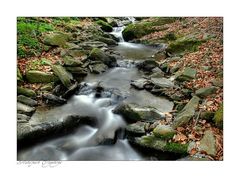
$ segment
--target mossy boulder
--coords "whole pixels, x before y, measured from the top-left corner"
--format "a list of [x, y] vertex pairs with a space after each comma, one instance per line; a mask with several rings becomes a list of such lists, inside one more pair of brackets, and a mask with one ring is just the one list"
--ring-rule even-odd
[[56, 74], [58, 76], [62, 83], [66, 88], [70, 88], [72, 85], [72, 84], [71, 80], [73, 79], [72, 74], [65, 70], [65, 68], [60, 65], [54, 65], [53, 64], [52, 69], [55, 75]]
[[100, 74], [104, 72], [108, 69], [108, 66], [102, 63], [96, 63], [98, 64], [94, 64], [92, 68], [92, 72], [96, 74]]
[[26, 78], [29, 83], [47, 83], [57, 81], [58, 79], [55, 75], [51, 73], [47, 73], [40, 71], [31, 70], [27, 72], [26, 73]]
[[163, 119], [164, 119], [165, 115], [156, 109], [152, 107], [142, 107], [136, 104], [132, 103], [126, 104], [125, 103], [118, 105], [113, 111], [114, 113], [122, 115], [129, 123], [133, 123], [139, 121], [152, 122], [156, 120]]
[[23, 82], [23, 78], [21, 73], [18, 67], [17, 69], [17, 81], [19, 82]]
[[34, 100], [30, 98], [23, 95], [19, 95], [17, 98], [17, 101], [30, 106], [36, 106], [37, 105], [37, 101]]
[[27, 88], [19, 87], [18, 85], [17, 90], [17, 94], [20, 95], [24, 95], [30, 97], [36, 97], [36, 93], [32, 90]]
[[187, 124], [194, 115], [199, 103], [200, 99], [199, 97], [195, 96], [192, 97], [192, 98], [187, 104], [176, 116], [174, 120], [172, 125], [173, 129], [175, 129], [180, 126]]
[[146, 135], [148, 136], [143, 136], [140, 138], [136, 138], [136, 143], [141, 146], [149, 148], [163, 152], [168, 152], [182, 154], [187, 154], [188, 144], [182, 144], [170, 142], [167, 142], [167, 141], [160, 138], [158, 138], [152, 135]]
[[159, 18], [155, 18], [154, 20], [150, 21], [145, 21], [137, 22], [133, 24], [128, 25], [123, 31], [123, 37], [125, 41], [129, 41], [137, 38], [141, 38], [143, 36], [151, 33], [157, 31], [159, 31], [159, 29], [153, 27], [157, 26], [161, 26], [165, 24], [171, 23], [175, 21], [175, 18], [163, 17]]
[[65, 67], [65, 69], [69, 72], [73, 74], [81, 75], [84, 76], [88, 74], [87, 70], [81, 67]]
[[194, 35], [187, 35], [189, 36], [182, 37], [176, 40], [171, 42], [166, 50], [168, 53], [173, 54], [179, 54], [187, 52], [193, 52], [197, 50], [199, 45], [200, 45], [206, 40], [200, 40]]
[[223, 127], [223, 103], [215, 113], [213, 120], [214, 121], [216, 126], [222, 129]]
[[97, 37], [96, 40], [100, 41], [107, 44], [107, 45], [112, 46], [117, 45], [117, 41], [114, 40], [110, 38], [101, 37]]
[[39, 89], [42, 91], [49, 91], [53, 90], [54, 86], [54, 83], [52, 82], [50, 83], [48, 83], [44, 85]]
[[216, 87], [212, 86], [208, 87], [207, 87], [199, 89], [195, 92], [196, 95], [202, 98], [203, 98], [215, 93], [217, 89]]
[[158, 125], [153, 131], [154, 136], [164, 139], [171, 139], [176, 133], [176, 132], [171, 126], [165, 125]]
[[181, 72], [177, 72], [176, 74], [176, 78], [175, 78], [176, 80], [181, 82], [185, 81], [189, 81], [193, 79], [195, 79], [197, 71], [195, 69], [188, 67], [187, 67]]
[[93, 60], [94, 61], [98, 61], [102, 62], [108, 66], [109, 67], [115, 67], [117, 64], [116, 59], [112, 56], [108, 56], [105, 52], [98, 48], [93, 48], [91, 52], [90, 51], [89, 59]]
[[107, 32], [111, 32], [113, 29], [111, 25], [106, 22], [102, 20], [99, 20], [95, 22], [100, 26], [100, 27], [103, 31]]
[[83, 64], [81, 61], [70, 56], [65, 56], [63, 57], [64, 65], [65, 66], [74, 66], [72, 67], [76, 66], [79, 66]]
[[44, 44], [51, 46], [55, 46], [64, 47], [66, 46], [66, 42], [70, 40], [71, 36], [68, 34], [61, 32], [53, 32], [45, 35], [43, 40]]

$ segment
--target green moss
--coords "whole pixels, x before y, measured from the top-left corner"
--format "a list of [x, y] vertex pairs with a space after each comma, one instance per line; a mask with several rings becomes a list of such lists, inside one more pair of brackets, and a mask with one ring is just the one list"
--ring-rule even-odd
[[222, 130], [223, 126], [223, 103], [216, 112], [213, 119], [217, 127], [221, 128]]
[[21, 87], [18, 86], [17, 89], [17, 94], [20, 95], [24, 95], [30, 97], [35, 97], [36, 95], [36, 94], [33, 90]]
[[99, 20], [95, 22], [100, 26], [100, 27], [103, 31], [110, 32], [113, 30], [112, 26], [106, 22], [102, 20]]
[[172, 143], [167, 143], [165, 147], [164, 145], [164, 150], [170, 152], [178, 153], [183, 154], [187, 154], [188, 144], [184, 144], [174, 143], [170, 142]]

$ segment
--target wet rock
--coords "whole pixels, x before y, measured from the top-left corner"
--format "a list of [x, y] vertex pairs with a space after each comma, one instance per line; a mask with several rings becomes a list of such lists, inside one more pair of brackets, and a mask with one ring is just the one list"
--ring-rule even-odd
[[182, 110], [178, 113], [173, 122], [172, 126], [175, 130], [178, 127], [188, 123], [192, 117], [193, 117], [198, 106], [200, 100], [197, 96], [193, 96], [192, 98]]
[[62, 96], [62, 98], [66, 99], [70, 98], [73, 94], [75, 94], [78, 88], [78, 83], [76, 82], [70, 87], [69, 88]]
[[176, 133], [176, 132], [171, 126], [167, 125], [158, 125], [153, 131], [154, 136], [158, 137], [162, 139], [171, 139]]
[[72, 131], [77, 127], [82, 124], [87, 124], [93, 126], [97, 125], [96, 124], [96, 119], [91, 117], [86, 117], [75, 115], [70, 115], [63, 118], [64, 119], [48, 122], [46, 122], [38, 124], [33, 125], [26, 123], [18, 123], [17, 126], [17, 137], [18, 143], [22, 143], [20, 144], [31, 142], [35, 143], [45, 137], [49, 138], [51, 136], [55, 136], [58, 134], [62, 134], [67, 132]]
[[137, 63], [137, 68], [144, 71], [151, 71], [155, 68], [158, 67], [158, 63], [156, 61], [152, 60], [146, 60], [142, 62], [138, 64]]
[[149, 122], [161, 119], [164, 119], [165, 117], [164, 113], [162, 113], [156, 109], [152, 107], [142, 107], [136, 104], [131, 103], [127, 104], [124, 103], [119, 105], [113, 110], [114, 113], [122, 115], [126, 120], [127, 121], [131, 123], [133, 122], [142, 121]]
[[194, 69], [187, 67], [186, 67], [183, 72], [177, 74], [176, 80], [181, 82], [184, 81], [188, 81], [194, 79], [195, 79], [197, 71]]
[[88, 73], [86, 69], [81, 67], [65, 67], [65, 69], [69, 72], [73, 74], [81, 75], [82, 76], [86, 76]]
[[20, 95], [24, 95], [30, 97], [36, 97], [36, 94], [33, 90], [21, 87], [18, 86], [17, 89], [17, 94]]
[[74, 58], [70, 56], [65, 56], [63, 57], [64, 65], [67, 66], [73, 66], [73, 67], [82, 65], [84, 63], [82, 62], [81, 61]]
[[102, 62], [109, 67], [115, 67], [117, 64], [116, 60], [113, 56], [109, 56], [104, 52], [100, 49], [96, 48], [94, 48], [90, 53], [89, 58], [94, 61], [98, 61]]
[[33, 83], [47, 83], [57, 81], [58, 79], [54, 74], [42, 72], [40, 71], [31, 70], [31, 71], [26, 72], [26, 78], [28, 82]]
[[102, 63], [97, 63], [99, 64], [94, 64], [92, 67], [92, 72], [96, 74], [100, 74], [106, 71], [107, 71], [108, 67], [108, 66]]
[[195, 92], [196, 95], [203, 98], [207, 96], [215, 93], [217, 89], [216, 87], [212, 86], [208, 87], [207, 87], [199, 89]]
[[37, 105], [37, 101], [34, 100], [30, 98], [23, 95], [19, 95], [17, 98], [17, 101], [30, 106], [36, 106]]
[[136, 137], [137, 136], [141, 136], [145, 134], [146, 133], [145, 128], [145, 127], [147, 123], [145, 122], [138, 121], [138, 122], [131, 124], [127, 125], [126, 130], [127, 136], [132, 136]]
[[17, 102], [17, 112], [21, 114], [28, 114], [29, 115], [33, 113], [36, 109], [33, 107], [31, 107], [27, 105], [23, 104], [19, 102]]
[[46, 104], [55, 105], [61, 105], [66, 103], [67, 102], [66, 99], [64, 99], [60, 97], [58, 97], [54, 95], [49, 93], [46, 93], [42, 95], [43, 98], [46, 102]]
[[70, 40], [70, 36], [68, 34], [60, 32], [51, 32], [53, 33], [46, 34], [43, 41], [44, 43], [45, 44], [51, 46], [57, 46], [64, 47], [66, 46], [66, 42]]
[[159, 88], [169, 88], [174, 86], [174, 83], [168, 79], [164, 78], [151, 78], [151, 80], [150, 80], [153, 84]]
[[205, 131], [204, 135], [201, 141], [200, 140], [199, 150], [201, 151], [205, 151], [208, 155], [215, 156], [216, 154], [216, 142], [213, 132], [210, 130], [206, 130], [208, 131]]
[[140, 79], [132, 81], [131, 82], [130, 84], [137, 89], [141, 90], [145, 88], [144, 87], [148, 82], [148, 80], [143, 78]]
[[217, 111], [216, 111], [213, 119], [216, 126], [222, 129], [223, 127], [223, 104], [222, 104]]
[[67, 88], [71, 87], [72, 85], [71, 81], [73, 78], [71, 74], [72, 73], [67, 72], [61, 65], [53, 65], [52, 68], [53, 72], [58, 76], [64, 86]]

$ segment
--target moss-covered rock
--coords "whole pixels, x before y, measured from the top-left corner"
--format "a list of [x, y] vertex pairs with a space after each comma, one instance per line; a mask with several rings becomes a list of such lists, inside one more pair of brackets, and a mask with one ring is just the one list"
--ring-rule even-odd
[[30, 106], [36, 106], [37, 105], [37, 101], [34, 100], [30, 98], [23, 95], [19, 95], [17, 98], [17, 101]]
[[88, 74], [87, 70], [81, 67], [65, 67], [65, 69], [69, 72], [73, 74], [81, 75], [84, 76]]
[[106, 22], [102, 20], [99, 20], [95, 22], [100, 26], [100, 27], [103, 31], [110, 32], [113, 30], [112, 26]]
[[223, 103], [215, 113], [213, 120], [214, 120], [216, 126], [222, 129], [223, 127]]
[[114, 40], [110, 38], [101, 37], [97, 37], [96, 40], [100, 41], [107, 44], [107, 45], [112, 46], [117, 45], [117, 42]]
[[70, 40], [71, 36], [70, 38], [70, 35], [67, 34], [62, 32], [53, 32], [48, 34], [47, 33], [44, 37], [44, 41], [43, 39], [44, 44], [51, 46], [55, 46], [64, 47], [66, 46], [66, 42]]
[[207, 96], [215, 93], [217, 89], [217, 88], [213, 86], [209, 86], [211, 87], [207, 87], [199, 89], [195, 92], [196, 95], [202, 98], [206, 97]]
[[108, 69], [108, 66], [102, 63], [96, 63], [98, 64], [94, 64], [92, 67], [92, 72], [96, 74], [100, 74], [104, 72]]
[[171, 42], [166, 50], [169, 53], [174, 54], [178, 54], [186, 52], [193, 52], [197, 50], [199, 45], [201, 45], [204, 41], [205, 40], [200, 40], [195, 37], [195, 35], [189, 35], [178, 39], [175, 41]]
[[53, 64], [52, 69], [54, 73], [55, 74], [57, 75], [63, 84], [66, 88], [70, 88], [72, 85], [71, 81], [73, 78], [71, 74], [70, 72], [69, 74], [69, 72], [65, 70], [65, 68], [60, 65], [54, 65]]
[[23, 82], [23, 78], [21, 73], [18, 67], [17, 69], [17, 81], [19, 82]]
[[187, 67], [181, 72], [177, 72], [176, 74], [176, 78], [175, 78], [176, 80], [181, 82], [184, 81], [189, 81], [193, 79], [195, 79], [197, 71], [195, 69], [188, 67]]
[[176, 132], [171, 126], [163, 125], [158, 125], [153, 131], [154, 136], [164, 139], [171, 139], [176, 133]]
[[64, 65], [65, 66], [73, 66], [73, 67], [82, 65], [83, 63], [81, 61], [70, 56], [65, 56], [63, 57]]
[[173, 122], [172, 127], [175, 129], [180, 126], [187, 124], [194, 115], [195, 114], [195, 110], [197, 109], [200, 99], [199, 97], [195, 96], [192, 97], [192, 98], [182, 110], [178, 113]]
[[127, 125], [126, 129], [126, 133], [129, 135], [137, 136], [141, 136], [145, 134], [146, 133], [145, 129], [146, 123], [144, 122], [138, 121], [138, 122], [131, 124]]
[[109, 67], [115, 67], [117, 64], [116, 59], [114, 57], [108, 56], [105, 52], [98, 48], [93, 48], [91, 52], [90, 51], [89, 59], [90, 59], [94, 61], [98, 61], [102, 62], [108, 66]]
[[42, 91], [49, 91], [53, 90], [54, 86], [54, 83], [52, 82], [50, 83], [48, 83], [44, 85], [39, 89]]
[[31, 71], [26, 72], [26, 78], [28, 82], [33, 83], [47, 83], [57, 81], [58, 79], [55, 75], [50, 73], [46, 73], [41, 71], [29, 70]]
[[24, 95], [30, 97], [36, 97], [36, 94], [33, 90], [21, 87], [18, 86], [17, 89], [17, 94], [20, 95]]
[[160, 18], [156, 18], [153, 20], [137, 22], [133, 24], [128, 25], [124, 30], [123, 33], [123, 37], [125, 41], [134, 40], [132, 39], [140, 38], [145, 35], [149, 34], [156, 31], [159, 31], [159, 29], [153, 27], [157, 26], [161, 26], [165, 24], [171, 23], [175, 21], [175, 18], [161, 17]]

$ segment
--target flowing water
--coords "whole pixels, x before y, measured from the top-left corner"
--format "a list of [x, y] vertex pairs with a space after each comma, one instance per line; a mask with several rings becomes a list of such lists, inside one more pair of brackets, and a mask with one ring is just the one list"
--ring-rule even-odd
[[[116, 138], [116, 132], [120, 129], [126, 127], [126, 121], [120, 116], [111, 112], [117, 105], [123, 101], [130, 102], [134, 102], [143, 105], [152, 106], [163, 112], [171, 111], [173, 107], [173, 103], [163, 98], [157, 97], [145, 91], [138, 91], [130, 87], [130, 81], [140, 78], [142, 75], [134, 66], [133, 61], [146, 59], [154, 54], [157, 50], [157, 49], [139, 44], [124, 42], [122, 35], [123, 26], [114, 28], [113, 34], [120, 39], [119, 44], [114, 49], [120, 53], [125, 58], [122, 60], [118, 60], [119, 67], [115, 67], [104, 73], [99, 75], [89, 74], [84, 80], [85, 83], [82, 83], [82, 87], [77, 94], [70, 98], [66, 104], [62, 106], [56, 107], [50, 110], [44, 110], [38, 109], [29, 122], [32, 124], [36, 124], [52, 120], [60, 120], [65, 117], [72, 114], [77, 115], [89, 116], [97, 118], [97, 125], [93, 127], [88, 125], [82, 125], [75, 131], [71, 134], [43, 142], [18, 152], [18, 160], [145, 160], [150, 158], [141, 154], [140, 154], [129, 144], [128, 140], [123, 138], [119, 133], [114, 144], [106, 145], [101, 144], [106, 140]], [[95, 86], [100, 83], [105, 88], [100, 97], [96, 97], [96, 93]]]

